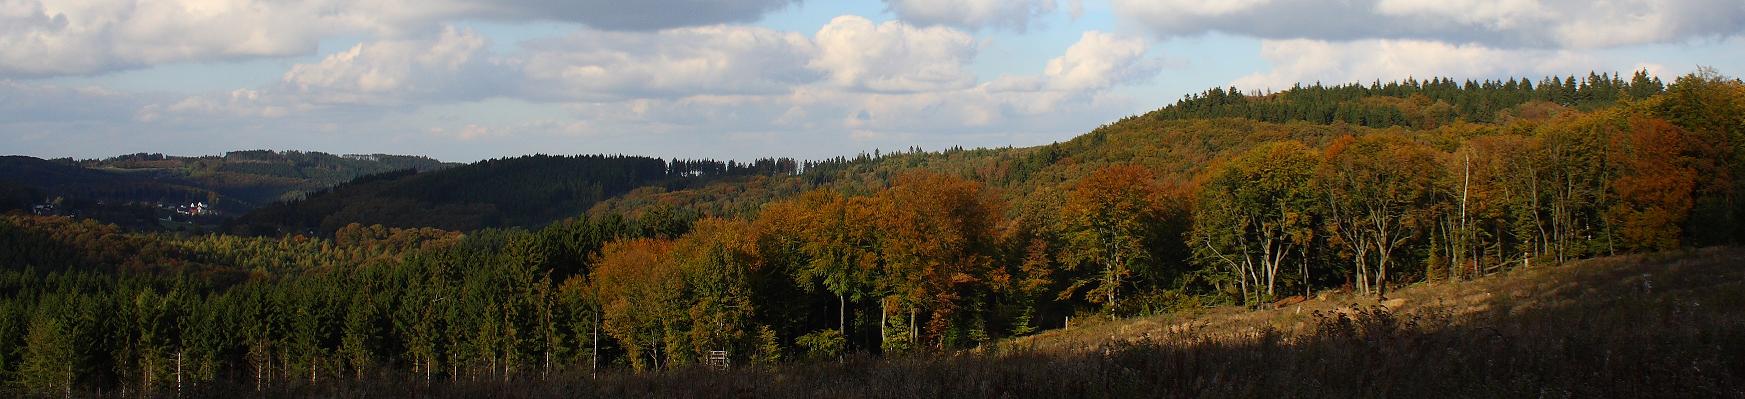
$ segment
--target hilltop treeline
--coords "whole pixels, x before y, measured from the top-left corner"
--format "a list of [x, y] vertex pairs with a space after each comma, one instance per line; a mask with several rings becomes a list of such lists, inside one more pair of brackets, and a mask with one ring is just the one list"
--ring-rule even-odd
[[1245, 94], [1236, 88], [1215, 88], [1187, 97], [1168, 107], [1149, 113], [1148, 117], [1160, 119], [1241, 118], [1269, 122], [1305, 121], [1319, 123], [1341, 122], [1373, 127], [1408, 126], [1425, 130], [1456, 121], [1492, 122], [1504, 111], [1535, 101], [1589, 110], [1613, 105], [1620, 99], [1643, 100], [1660, 93], [1666, 88], [1663, 82], [1644, 71], [1638, 71], [1627, 81], [1617, 75], [1592, 73], [1579, 80], [1574, 76], [1543, 78], [1536, 85], [1531, 79], [1518, 79], [1457, 82], [1448, 78], [1436, 78], [1420, 81], [1412, 79], [1397, 82], [1324, 86], [1318, 83], [1307, 86], [1300, 85], [1276, 94]]
[[195, 157], [169, 156], [158, 153], [137, 153], [106, 158], [76, 161], [77, 165], [89, 168], [108, 168], [128, 170], [179, 170], [191, 178], [198, 179], [222, 173], [269, 178], [304, 180], [312, 182], [315, 187], [324, 187], [339, 184], [359, 176], [408, 169], [431, 171], [453, 166], [427, 157], [383, 154], [368, 154], [337, 155], [317, 152], [254, 150], [228, 152], [221, 156], [203, 156]]
[[[709, 351], [726, 351], [736, 366], [845, 355], [947, 352], [1063, 325], [1069, 315], [1144, 315], [1215, 304], [1260, 304], [1315, 290], [1346, 289], [1380, 296], [1399, 284], [1467, 279], [1515, 267], [1603, 255], [1737, 242], [1744, 237], [1740, 156], [1745, 156], [1745, 84], [1711, 75], [1690, 75], [1643, 99], [1621, 95], [1615, 104], [1590, 110], [1532, 101], [1504, 111], [1506, 122], [1457, 121], [1428, 128], [1137, 117], [1106, 126], [1071, 142], [1028, 149], [885, 154], [794, 174], [783, 173], [631, 195], [647, 200], [629, 208], [608, 207], [539, 228], [488, 229], [464, 232], [344, 223], [328, 238], [179, 237], [108, 232], [103, 225], [10, 215], [0, 227], [9, 244], [0, 260], [11, 267], [0, 278], [0, 373], [20, 391], [49, 393], [88, 389], [166, 392], [171, 389], [294, 390], [390, 375], [442, 383], [557, 378], [591, 370], [670, 370], [700, 363]], [[438, 174], [411, 174], [356, 184], [378, 191], [365, 199], [406, 192], [487, 202], [526, 195], [592, 195], [671, 177], [671, 165], [654, 158], [536, 157], [487, 162]], [[525, 188], [521, 175], [573, 175], [574, 186]], [[771, 201], [750, 206], [711, 204], [735, 191]], [[578, 162], [587, 168], [557, 168], [540, 162]], [[342, 186], [310, 203], [354, 189]]]

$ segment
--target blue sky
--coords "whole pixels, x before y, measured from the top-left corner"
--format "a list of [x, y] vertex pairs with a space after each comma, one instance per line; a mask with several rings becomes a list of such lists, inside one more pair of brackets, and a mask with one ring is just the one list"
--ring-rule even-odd
[[1737, 77], [1745, 66], [1745, 2], [1734, 0], [1609, 1], [1541, 0], [1238, 0], [1214, 2], [1179, 0], [641, 0], [633, 3], [602, 0], [0, 0], [0, 154], [90, 158], [137, 152], [197, 155], [256, 148], [354, 153], [424, 154], [455, 162], [525, 154], [607, 153], [745, 159], [769, 156], [816, 158], [904, 148], [1027, 146], [1065, 140], [1120, 117], [1150, 110], [1210, 87], [1283, 88], [1297, 82], [1350, 82], [1433, 76], [1480, 79], [1648, 70], [1668, 79], [1706, 65]]

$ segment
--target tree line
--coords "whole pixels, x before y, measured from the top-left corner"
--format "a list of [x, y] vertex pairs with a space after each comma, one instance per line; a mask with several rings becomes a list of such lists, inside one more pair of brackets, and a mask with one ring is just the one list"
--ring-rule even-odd
[[1621, 99], [1646, 99], [1664, 91], [1664, 82], [1644, 71], [1636, 71], [1628, 81], [1615, 74], [1591, 73], [1587, 76], [1545, 77], [1536, 83], [1529, 78], [1459, 82], [1449, 78], [1413, 79], [1384, 83], [1377, 80], [1367, 85], [1356, 83], [1327, 86], [1321, 84], [1299, 85], [1277, 93], [1246, 93], [1236, 88], [1214, 88], [1198, 94], [1189, 95], [1170, 106], [1150, 113], [1149, 117], [1160, 119], [1182, 119], [1238, 117], [1270, 122], [1306, 121], [1316, 123], [1341, 122], [1373, 127], [1408, 126], [1423, 129], [1432, 128], [1459, 120], [1471, 122], [1494, 122], [1499, 112], [1535, 101], [1585, 109], [1611, 106]]

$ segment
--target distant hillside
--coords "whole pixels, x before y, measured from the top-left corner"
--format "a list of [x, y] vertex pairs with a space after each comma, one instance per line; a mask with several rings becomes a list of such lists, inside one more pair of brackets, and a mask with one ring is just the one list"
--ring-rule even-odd
[[161, 198], [179, 200], [204, 197], [206, 191], [178, 182], [159, 181], [148, 174], [128, 173], [121, 171], [90, 169], [64, 160], [46, 160], [23, 156], [0, 156], [0, 181], [44, 191], [50, 195], [69, 195], [97, 199], [134, 199]]
[[701, 160], [675, 160], [670, 163], [657, 158], [601, 155], [567, 156], [536, 155], [490, 160], [430, 173], [406, 171], [367, 176], [328, 190], [309, 194], [306, 199], [286, 202], [256, 210], [237, 220], [234, 231], [262, 234], [281, 232], [310, 232], [331, 233], [350, 223], [396, 227], [434, 227], [448, 230], [467, 231], [488, 227], [533, 226], [579, 215], [598, 202], [644, 186], [679, 187], [720, 178], [753, 175], [792, 174], [801, 166], [789, 159], [766, 159], [747, 164]]
[[277, 201], [299, 198], [307, 192], [325, 189], [361, 176], [401, 170], [427, 171], [444, 169], [456, 165], [421, 156], [370, 154], [337, 155], [317, 152], [250, 150], [229, 152], [222, 156], [181, 157], [141, 153], [96, 160], [79, 161], [80, 165], [87, 168], [147, 174], [164, 181], [178, 182], [211, 190], [237, 202], [239, 207], [229, 210], [238, 213]]
[[321, 190], [362, 175], [398, 170], [438, 170], [452, 165], [424, 157], [381, 155], [352, 155], [342, 156], [312, 152], [237, 151], [222, 156], [178, 157], [156, 154], [134, 154], [98, 160], [42, 159], [25, 156], [0, 156], [0, 211], [29, 209], [37, 204], [51, 203], [55, 213], [94, 218], [130, 228], [155, 229], [161, 227], [156, 221], [170, 212], [161, 207], [200, 202], [208, 203], [219, 215], [204, 218], [215, 220], [227, 215], [239, 215], [262, 205], [285, 199], [300, 198], [305, 192]]
[[89, 169], [65, 160], [46, 160], [21, 156], [0, 156], [0, 210], [28, 210], [38, 204], [51, 204], [56, 214], [77, 215], [136, 229], [156, 229], [156, 203], [179, 204], [202, 201], [237, 210], [246, 205], [185, 181], [164, 178], [150, 173], [133, 173], [128, 171]]
[[36, 202], [41, 200], [43, 196], [39, 190], [29, 187], [14, 183], [6, 182], [0, 182], [0, 212], [28, 209]]

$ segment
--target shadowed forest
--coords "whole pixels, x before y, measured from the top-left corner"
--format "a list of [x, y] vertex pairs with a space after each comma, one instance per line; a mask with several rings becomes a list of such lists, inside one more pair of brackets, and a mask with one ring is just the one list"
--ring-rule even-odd
[[[1745, 83], [1706, 70], [1665, 83], [1644, 73], [1482, 82], [1441, 79], [1295, 88], [1273, 94], [1216, 88], [1155, 111], [1107, 124], [1073, 140], [1040, 147], [875, 153], [820, 161], [764, 160], [749, 164], [607, 156], [534, 156], [372, 175], [253, 210], [208, 234], [135, 230], [86, 218], [9, 213], [0, 218], [0, 392], [41, 395], [909, 397], [1310, 396], [1745, 396], [1745, 371], [1738, 245], [1745, 233]], [[1221, 309], [1284, 309], [1306, 301], [1326, 308], [1230, 328], [1193, 328], [1195, 316]], [[1165, 330], [1125, 331], [1130, 320], [1173, 320]], [[1496, 289], [1498, 299], [1469, 299], [1478, 289]], [[713, 351], [725, 351], [725, 364], [708, 364]], [[1560, 282], [1522, 289], [1508, 282]]]

